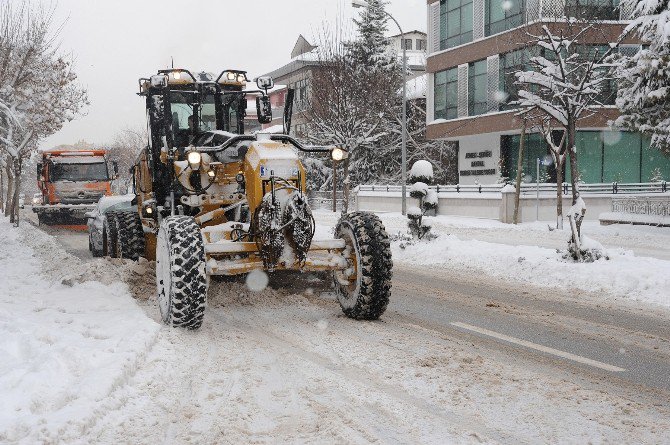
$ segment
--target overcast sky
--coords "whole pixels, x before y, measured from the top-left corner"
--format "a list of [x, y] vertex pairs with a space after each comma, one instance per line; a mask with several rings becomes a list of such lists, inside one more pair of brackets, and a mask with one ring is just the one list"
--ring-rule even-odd
[[[338, 21], [348, 26], [357, 12], [347, 0], [167, 0], [156, 1], [135, 0], [57, 0], [55, 24], [65, 23], [60, 38], [62, 52], [73, 54], [79, 81], [88, 89], [91, 105], [85, 109], [85, 115], [65, 125], [61, 131], [42, 142], [42, 148], [47, 149], [59, 144], [70, 144], [82, 139], [89, 142], [104, 143], [112, 140], [115, 133], [123, 128], [143, 126], [145, 122], [143, 101], [135, 94], [138, 90], [138, 78], [148, 76], [170, 65], [170, 58], [174, 56], [175, 66], [197, 71], [203, 70], [217, 73], [227, 68], [247, 70], [251, 77], [268, 72], [287, 63], [294, 44], [300, 33], [312, 41], [327, 22], [333, 28]], [[387, 9], [407, 31], [415, 29], [426, 31], [426, 0], [391, 0]], [[389, 34], [398, 34], [393, 23], [389, 22]]]

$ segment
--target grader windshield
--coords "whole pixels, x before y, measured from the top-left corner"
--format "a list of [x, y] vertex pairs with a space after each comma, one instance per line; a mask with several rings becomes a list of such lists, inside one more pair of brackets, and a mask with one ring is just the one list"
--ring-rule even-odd
[[[172, 127], [174, 140], [177, 147], [181, 147], [189, 145], [197, 135], [217, 129], [217, 107], [215, 94], [202, 94], [192, 91], [171, 91], [170, 96], [172, 119]], [[240, 121], [242, 117], [238, 110], [242, 94], [224, 94], [221, 105], [221, 129], [230, 133], [241, 134], [243, 128]]]

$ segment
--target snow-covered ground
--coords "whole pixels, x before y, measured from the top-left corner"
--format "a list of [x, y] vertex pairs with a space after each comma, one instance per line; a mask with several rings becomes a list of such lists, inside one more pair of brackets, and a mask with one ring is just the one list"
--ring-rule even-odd
[[[480, 273], [510, 281], [517, 281], [536, 285], [601, 293], [603, 298], [641, 300], [670, 308], [670, 228], [626, 225], [601, 226], [596, 222], [585, 222], [583, 228], [585, 236], [602, 244], [605, 248], [609, 259], [601, 259], [592, 264], [584, 263], [579, 264], [562, 258], [570, 235], [569, 230], [549, 230], [547, 223], [524, 223], [517, 226], [483, 219], [443, 216], [423, 218], [433, 226], [432, 233], [439, 235], [436, 239], [411, 243], [398, 240], [392, 243], [394, 263], [402, 265], [427, 267], [438, 270], [446, 268], [471, 273]], [[398, 213], [379, 213], [390, 235], [407, 234], [407, 219]], [[338, 216], [332, 212], [318, 211], [316, 215], [317, 221], [326, 226], [335, 225]]]
[[80, 261], [62, 251], [55, 243], [53, 238], [28, 225], [18, 230], [11, 228], [4, 218], [0, 218], [0, 357], [0, 443], [20, 441], [24, 443], [53, 442], [62, 437], [63, 431], [82, 428], [99, 415], [99, 403], [117, 388], [123, 385], [154, 342], [160, 325], [147, 317], [131, 296], [127, 285], [122, 283], [124, 266], [112, 272], [102, 265], [84, 271]]
[[[512, 356], [451, 330], [444, 330], [422, 318], [421, 300], [409, 299], [412, 311], [392, 309], [378, 322], [361, 322], [345, 318], [321, 276], [309, 275], [275, 280], [273, 287], [257, 293], [246, 288], [243, 280], [213, 281], [203, 328], [193, 332], [161, 326], [154, 297], [153, 264], [104, 259], [82, 260], [66, 253], [52, 237], [29, 225], [14, 230], [2, 219], [0, 229], [0, 323], [0, 377], [0, 443], [413, 443], [564, 442], [662, 442], [670, 439], [670, 417], [666, 409], [619, 383], [582, 384], [570, 366], [559, 366], [518, 349]], [[548, 247], [529, 247], [521, 253], [511, 242], [563, 238], [537, 224], [512, 228], [487, 221], [437, 218], [434, 229], [442, 234], [437, 240], [403, 249], [394, 241], [394, 260], [399, 267], [422, 267], [427, 274], [444, 267], [498, 274], [488, 268], [536, 262], [538, 268], [567, 267]], [[329, 237], [338, 215], [318, 211], [319, 237]], [[399, 215], [381, 215], [390, 232], [405, 230], [405, 219]], [[530, 279], [531, 269], [508, 269], [506, 279]], [[610, 227], [597, 234], [595, 225], [591, 236], [604, 242], [618, 238]], [[507, 244], [464, 240], [504, 236]], [[653, 268], [662, 261], [620, 254], [620, 258], [650, 261]], [[527, 255], [526, 261], [504, 259], [510, 253]]]

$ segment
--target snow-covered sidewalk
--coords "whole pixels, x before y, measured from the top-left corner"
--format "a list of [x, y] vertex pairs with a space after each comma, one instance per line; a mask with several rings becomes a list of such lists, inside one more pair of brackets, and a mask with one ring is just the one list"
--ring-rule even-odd
[[0, 217], [0, 356], [0, 443], [52, 443], [62, 440], [64, 431], [81, 432], [89, 425], [100, 409], [99, 402], [124, 382], [142, 360], [154, 341], [160, 325], [146, 316], [130, 295], [127, 285], [109, 278], [98, 281], [83, 281], [76, 273], [82, 269], [80, 262], [63, 251], [50, 236], [29, 226], [15, 229]]
[[[433, 225], [432, 233], [439, 235], [436, 239], [407, 244], [401, 241], [392, 241], [394, 263], [398, 266], [456, 270], [466, 273], [485, 274], [505, 280], [566, 289], [575, 289], [592, 293], [600, 293], [603, 298], [641, 300], [670, 308], [670, 261], [662, 258], [670, 258], [670, 228], [624, 225], [602, 226], [587, 221], [582, 229], [586, 236], [604, 244], [609, 260], [602, 259], [593, 263], [576, 263], [563, 259], [570, 231], [549, 230], [547, 223], [527, 223], [516, 226], [489, 220], [458, 217], [440, 216], [424, 218]], [[379, 213], [390, 235], [407, 232], [407, 219], [398, 213]], [[338, 215], [331, 212], [316, 211], [316, 220], [323, 225], [335, 226]]]

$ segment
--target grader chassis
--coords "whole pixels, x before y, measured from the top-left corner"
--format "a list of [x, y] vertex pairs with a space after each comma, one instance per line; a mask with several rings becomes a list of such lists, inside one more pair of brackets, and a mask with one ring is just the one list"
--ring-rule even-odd
[[[337, 225], [334, 239], [314, 239], [315, 224], [306, 194], [305, 171], [297, 152], [326, 153], [337, 159], [347, 155], [338, 147], [307, 147], [286, 134], [244, 134], [244, 119], [248, 94], [255, 94], [259, 122], [270, 123], [272, 116], [267, 90], [273, 86], [272, 78], [258, 78], [256, 90], [246, 90], [246, 72], [227, 69], [216, 78], [203, 72], [194, 77], [188, 70], [170, 69], [140, 81], [140, 95], [145, 97], [150, 134], [149, 143], [140, 153], [132, 170], [136, 196], [137, 212], [120, 212], [109, 216], [108, 245], [112, 255], [137, 260], [140, 256], [156, 260], [156, 277], [159, 306], [163, 322], [196, 330], [202, 325], [210, 275], [244, 275], [256, 270], [332, 271], [337, 295], [342, 309], [347, 316], [358, 319], [376, 319], [385, 311], [390, 297], [392, 263], [388, 236], [380, 220], [374, 214], [363, 212], [343, 214]], [[290, 99], [284, 117], [286, 133], [290, 128]]]

